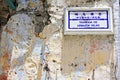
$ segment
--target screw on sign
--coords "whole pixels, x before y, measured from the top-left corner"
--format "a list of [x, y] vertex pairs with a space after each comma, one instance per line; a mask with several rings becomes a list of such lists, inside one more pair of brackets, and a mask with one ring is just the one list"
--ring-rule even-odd
[[0, 80], [7, 80], [7, 76], [2, 74], [0, 76]]

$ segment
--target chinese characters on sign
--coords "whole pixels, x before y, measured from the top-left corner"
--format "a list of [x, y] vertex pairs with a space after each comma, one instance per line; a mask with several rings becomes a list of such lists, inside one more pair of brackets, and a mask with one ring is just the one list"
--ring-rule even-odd
[[68, 25], [69, 29], [108, 29], [109, 26], [108, 21], [108, 11], [104, 10], [99, 11], [95, 10], [93, 11], [69, 11], [68, 14]]

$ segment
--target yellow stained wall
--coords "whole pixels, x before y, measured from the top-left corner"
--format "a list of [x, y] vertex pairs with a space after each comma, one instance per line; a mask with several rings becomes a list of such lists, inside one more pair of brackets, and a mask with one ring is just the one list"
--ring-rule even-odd
[[110, 66], [113, 61], [114, 55], [113, 56], [114, 52], [114, 36], [112, 35], [90, 35], [76, 36], [72, 36], [68, 35], [70, 36], [63, 36], [63, 41], [62, 45], [63, 43], [62, 52], [62, 62], [61, 60], [62, 64], [62, 72], [65, 73], [70, 74], [72, 72], [76, 71], [85, 72], [86, 74], [89, 73], [89, 72], [94, 70], [98, 67], [103, 65], [108, 66]]

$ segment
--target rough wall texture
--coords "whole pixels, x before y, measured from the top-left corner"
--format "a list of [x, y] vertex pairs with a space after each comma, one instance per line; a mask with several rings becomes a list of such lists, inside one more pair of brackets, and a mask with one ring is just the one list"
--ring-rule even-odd
[[114, 15], [115, 21], [114, 19], [115, 33], [115, 60], [116, 68], [115, 66], [116, 70], [116, 79], [119, 80], [120, 80], [120, 74], [119, 76], [120, 72], [120, 45], [119, 47], [120, 41], [120, 35], [119, 37], [120, 31], [120, 13], [119, 15], [120, 11], [120, 5], [119, 7], [120, 1], [118, 0], [114, 3], [113, 9]]
[[[62, 61], [62, 66], [63, 72], [67, 74], [67, 73], [76, 72], [76, 73], [79, 72], [80, 74], [78, 76], [85, 79], [86, 80], [88, 79], [93, 80], [110, 80], [110, 73], [112, 73], [111, 70], [111, 66], [113, 62], [114, 64], [113, 60], [114, 50], [113, 44], [114, 46], [114, 37], [109, 35], [107, 36], [99, 36], [101, 35], [95, 36], [96, 35], [92, 36], [64, 36], [63, 46]], [[73, 77], [74, 76], [76, 76], [74, 73]], [[100, 74], [102, 75], [99, 75]]]
[[17, 14], [10, 18], [7, 24], [4, 28], [2, 33], [1, 48], [0, 54], [1, 56], [0, 60], [1, 74], [9, 75], [8, 76], [8, 80], [16, 80], [15, 77], [18, 77], [24, 78], [25, 74], [23, 77], [21, 77], [22, 73], [23, 66], [26, 61], [27, 57], [28, 57], [32, 54], [31, 51], [33, 47], [32, 48], [33, 44], [34, 30], [34, 24], [33, 26], [32, 21], [28, 15], [24, 14]]
[[[42, 44], [44, 44], [48, 46], [50, 53], [47, 58], [48, 68], [49, 73], [48, 73], [50, 80], [114, 80], [115, 78], [115, 74], [114, 63], [116, 63], [117, 67], [117, 75], [116, 73], [118, 80], [119, 80], [119, 64], [119, 59], [120, 58], [116, 57], [117, 60], [115, 60], [114, 55], [114, 48], [117, 57], [119, 54], [118, 55], [119, 51], [117, 44], [119, 43], [118, 28], [118, 16], [116, 16], [116, 14], [118, 15], [118, 4], [118, 0], [114, 3], [114, 8], [112, 2], [115, 0], [71, 0], [24, 0], [28, 2], [21, 2], [21, 0], [18, 0], [18, 7], [15, 15], [12, 16], [4, 28], [2, 34], [2, 39], [0, 49], [0, 79], [7, 80], [40, 80], [38, 78], [40, 74], [39, 71], [40, 70], [42, 71], [41, 76], [41, 80], [46, 80], [45, 79], [46, 75], [46, 71], [39, 69], [40, 63], [40, 56]], [[73, 36], [64, 36], [63, 34], [63, 30], [64, 8], [69, 7], [73, 7], [71, 6], [88, 7], [113, 7], [113, 13], [114, 13], [113, 17], [115, 24], [113, 24], [116, 31], [115, 32], [116, 45], [115, 48], [114, 47], [114, 35], [95, 35]], [[36, 38], [34, 34], [36, 32], [38, 33], [41, 32], [43, 33], [39, 36], [42, 38], [39, 44], [40, 49], [38, 49], [39, 53], [34, 52], [34, 48], [38, 47], [39, 46], [34, 46], [34, 43]]]

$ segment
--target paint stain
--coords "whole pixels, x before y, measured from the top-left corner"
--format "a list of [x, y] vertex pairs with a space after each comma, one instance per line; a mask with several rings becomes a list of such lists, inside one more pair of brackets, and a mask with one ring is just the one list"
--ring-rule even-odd
[[92, 45], [91, 43], [90, 51], [89, 49], [90, 54], [94, 53], [96, 46], [96, 44], [94, 42]]
[[54, 60], [53, 60], [54, 63], [58, 61]]
[[0, 80], [7, 80], [7, 76], [2, 74], [0, 76]]
[[64, 68], [60, 68], [60, 71], [64, 70], [62, 69]]
[[79, 65], [75, 64], [75, 68], [76, 67]]
[[71, 66], [74, 66], [73, 62], [72, 64], [71, 62]]
[[100, 41], [98, 40], [94, 42], [92, 42], [92, 44], [90, 46], [89, 53], [91, 54], [95, 52], [97, 50], [99, 50], [100, 46]]
[[3, 71], [4, 72], [8, 70], [9, 70], [10, 66], [8, 63], [8, 61], [9, 55], [6, 51], [3, 57], [3, 62], [4, 62], [2, 67]]
[[97, 44], [93, 43], [90, 48], [89, 53], [90, 51], [90, 54], [94, 53], [95, 50], [98, 50], [97, 46], [98, 48], [97, 43], [95, 43]]
[[92, 48], [96, 48], [96, 44], [92, 44], [91, 46]]
[[13, 31], [6, 29], [5, 31], [12, 35], [13, 35]]
[[9, 56], [7, 52], [6, 52], [3, 57], [4, 59], [8, 59]]
[[19, 44], [16, 39], [11, 39], [14, 43]]
[[90, 80], [89, 77], [88, 80]]
[[84, 66], [86, 66], [86, 63], [84, 63]]
[[90, 54], [94, 53], [95, 49], [94, 51], [94, 48], [90, 48], [90, 51], [89, 49]]
[[17, 43], [16, 39], [13, 39], [13, 42]]

